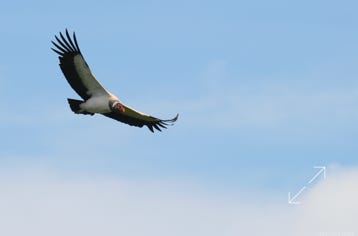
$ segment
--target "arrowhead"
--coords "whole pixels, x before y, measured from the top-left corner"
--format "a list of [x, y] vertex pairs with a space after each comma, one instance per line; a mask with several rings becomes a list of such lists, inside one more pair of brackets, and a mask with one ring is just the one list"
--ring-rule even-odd
[[304, 190], [305, 190], [306, 186], [303, 186], [298, 193], [291, 198], [291, 194], [292, 193], [288, 192], [288, 204], [292, 204], [297, 205], [302, 203], [294, 201]]
[[291, 198], [291, 194], [292, 193], [288, 192], [288, 204], [295, 205], [302, 204], [299, 202], [295, 202], [294, 199], [298, 196], [295, 196]]
[[319, 173], [323, 172], [323, 177], [325, 180], [326, 176], [326, 166], [314, 166], [314, 168], [319, 169], [320, 169], [319, 172]]
[[324, 166], [314, 166], [315, 169], [320, 169], [311, 179], [308, 183], [311, 184], [323, 171], [323, 177], [325, 180], [326, 176], [326, 167]]

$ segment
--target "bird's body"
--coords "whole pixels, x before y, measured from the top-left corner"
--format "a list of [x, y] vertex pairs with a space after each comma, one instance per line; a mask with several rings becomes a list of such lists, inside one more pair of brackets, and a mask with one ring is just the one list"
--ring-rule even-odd
[[96, 79], [83, 57], [78, 45], [75, 33], [73, 33], [73, 41], [66, 29], [66, 38], [60, 33], [61, 40], [55, 35], [57, 42], [52, 42], [55, 47], [51, 49], [59, 55], [60, 65], [61, 69], [70, 85], [83, 100], [69, 99], [68, 100], [71, 109], [75, 114], [93, 115], [97, 113], [133, 126], [141, 127], [146, 126], [153, 132], [155, 128], [159, 131], [177, 120], [178, 114], [175, 118], [168, 120], [162, 120], [137, 111], [121, 103], [117, 96], [114, 95], [105, 89]]
[[109, 102], [113, 100], [119, 100], [116, 98], [111, 96], [105, 95], [101, 95], [99, 96], [91, 97], [91, 98], [81, 104], [80, 107], [83, 111], [91, 113], [98, 113], [103, 114], [111, 112], [111, 110], [109, 106]]

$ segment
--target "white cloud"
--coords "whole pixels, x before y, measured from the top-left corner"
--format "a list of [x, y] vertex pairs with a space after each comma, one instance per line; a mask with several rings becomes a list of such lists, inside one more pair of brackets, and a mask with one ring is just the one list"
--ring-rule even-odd
[[303, 200], [304, 206], [299, 210], [298, 215], [299, 219], [296, 230], [302, 232], [302, 235], [312, 236], [315, 235], [349, 236], [358, 235], [358, 227], [357, 223], [358, 209], [358, 169], [338, 169], [332, 168], [331, 171], [327, 177], [326, 181], [323, 181], [310, 191]]
[[122, 181], [114, 178], [94, 176], [66, 176], [41, 169], [29, 170], [1, 170], [0, 181], [0, 235], [14, 236], [81, 235], [127, 235], [131, 236], [148, 235], [162, 236], [174, 235], [225, 235], [232, 236], [243, 235], [262, 236], [310, 235], [325, 236], [332, 235], [339, 236], [343, 235], [347, 236], [358, 235], [358, 228], [355, 222], [358, 211], [358, 193], [357, 189], [358, 175], [358, 170], [340, 171], [334, 174], [329, 174], [326, 180], [321, 182], [305, 195], [300, 206], [291, 206], [284, 202], [278, 202], [271, 197], [254, 195], [249, 198], [243, 196], [248, 194], [243, 192], [234, 194], [220, 193], [209, 190], [202, 190], [180, 183]]

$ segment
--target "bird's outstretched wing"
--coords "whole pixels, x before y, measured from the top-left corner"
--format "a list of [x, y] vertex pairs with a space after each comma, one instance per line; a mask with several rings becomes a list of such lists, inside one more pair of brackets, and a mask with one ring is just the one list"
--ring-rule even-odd
[[125, 106], [124, 105], [125, 110], [126, 111], [122, 113], [118, 113], [114, 112], [102, 114], [103, 115], [121, 122], [134, 126], [140, 127], [147, 126], [151, 132], [154, 132], [154, 129], [161, 131], [162, 128], [167, 128], [168, 125], [172, 125], [178, 118], [178, 114], [172, 119], [166, 120], [162, 120], [145, 114], [137, 111], [129, 107]]
[[59, 37], [55, 36], [57, 42], [51, 41], [54, 46], [52, 50], [59, 54], [60, 66], [63, 73], [71, 87], [76, 91], [79, 96], [86, 100], [93, 96], [100, 96], [105, 94], [108, 95], [109, 93], [96, 79], [92, 73], [90, 69], [82, 55], [77, 41], [75, 33], [73, 33], [73, 41], [71, 38], [66, 28], [66, 38], [60, 31]]

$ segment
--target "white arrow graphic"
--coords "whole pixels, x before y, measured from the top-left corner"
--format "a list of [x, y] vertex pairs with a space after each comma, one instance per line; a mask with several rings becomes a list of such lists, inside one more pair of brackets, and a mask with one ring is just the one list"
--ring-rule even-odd
[[296, 202], [295, 200], [306, 188], [306, 186], [303, 186], [298, 193], [291, 198], [291, 194], [292, 193], [288, 192], [288, 204], [296, 205], [301, 204], [300, 202]]
[[324, 166], [314, 166], [314, 168], [319, 169], [320, 169], [311, 179], [308, 183], [311, 184], [323, 171], [323, 177], [325, 180], [326, 176], [326, 167]]
[[[295, 205], [301, 204], [300, 202], [296, 201], [295, 201], [302, 193], [306, 188], [306, 186], [303, 186], [292, 198], [291, 196], [291, 192], [288, 192], [288, 204]], [[319, 169], [319, 171], [308, 181], [308, 185], [310, 184], [314, 181], [319, 177], [321, 173], [323, 173], [323, 177], [325, 180], [326, 176], [326, 167], [324, 166], [314, 166], [315, 169]]]

